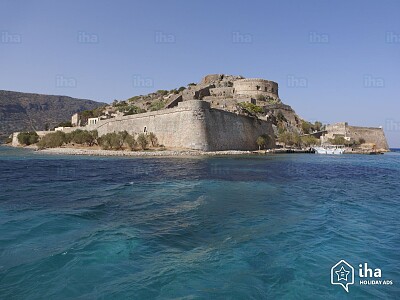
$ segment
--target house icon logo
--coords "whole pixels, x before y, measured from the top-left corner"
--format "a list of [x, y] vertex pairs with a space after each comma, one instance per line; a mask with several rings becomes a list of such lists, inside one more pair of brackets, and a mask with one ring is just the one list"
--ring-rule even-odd
[[347, 291], [345, 292], [349, 292], [349, 285], [354, 284], [354, 268], [348, 263], [344, 260], [340, 260], [339, 262], [334, 265], [331, 269], [331, 284], [334, 285], [340, 285]]

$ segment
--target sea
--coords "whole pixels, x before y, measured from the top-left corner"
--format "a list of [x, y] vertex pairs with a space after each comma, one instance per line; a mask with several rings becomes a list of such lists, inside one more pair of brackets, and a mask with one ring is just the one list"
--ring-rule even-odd
[[[250, 156], [147, 158], [44, 155], [27, 149], [18, 149], [2, 146], [0, 150], [0, 299], [252, 299], [400, 299], [400, 153], [398, 149], [383, 155], [340, 155], [292, 154]], [[335, 266], [344, 259], [349, 276], [340, 278]]]

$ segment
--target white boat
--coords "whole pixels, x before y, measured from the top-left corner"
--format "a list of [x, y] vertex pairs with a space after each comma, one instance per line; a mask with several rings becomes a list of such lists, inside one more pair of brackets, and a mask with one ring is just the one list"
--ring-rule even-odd
[[329, 145], [331, 146], [327, 146], [315, 147], [313, 148], [317, 154], [325, 154], [336, 155], [343, 154], [344, 152], [344, 146], [337, 146]]

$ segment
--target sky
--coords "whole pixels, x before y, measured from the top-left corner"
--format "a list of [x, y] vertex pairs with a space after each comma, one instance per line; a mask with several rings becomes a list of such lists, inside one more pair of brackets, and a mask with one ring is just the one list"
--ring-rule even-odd
[[107, 102], [121, 100], [162, 89], [168, 90], [199, 81], [207, 74], [228, 74], [267, 79], [278, 82], [280, 98], [306, 120], [330, 123], [345, 121], [352, 125], [383, 127], [391, 147], [400, 147], [399, 81], [400, 59], [400, 1], [355, 0], [329, 1], [324, 0], [230, 1], [192, 1], [176, 0], [154, 1], [91, 0], [81, 1], [74, 0], [62, 1], [39, 0], [35, 1], [0, 0], [0, 89], [24, 92], [61, 95]]

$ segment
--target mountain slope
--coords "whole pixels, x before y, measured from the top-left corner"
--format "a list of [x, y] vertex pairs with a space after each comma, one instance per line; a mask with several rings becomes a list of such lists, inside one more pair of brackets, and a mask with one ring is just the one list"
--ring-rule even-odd
[[4, 140], [13, 132], [27, 130], [45, 130], [46, 123], [51, 128], [64, 121], [68, 121], [74, 113], [86, 110], [91, 110], [106, 104], [90, 100], [73, 98], [65, 96], [34, 94], [0, 90], [0, 140]]

